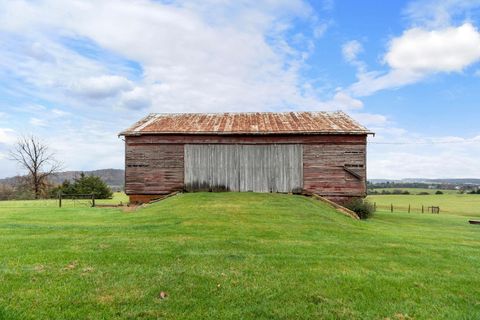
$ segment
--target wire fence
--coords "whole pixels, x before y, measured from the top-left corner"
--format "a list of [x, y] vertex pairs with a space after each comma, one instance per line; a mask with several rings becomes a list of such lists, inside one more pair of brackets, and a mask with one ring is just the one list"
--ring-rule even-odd
[[377, 211], [386, 211], [394, 213], [394, 212], [409, 213], [426, 213], [439, 214], [441, 210], [439, 206], [435, 206], [429, 205], [431, 206], [423, 205], [414, 205], [416, 206], [410, 205], [407, 206], [403, 205], [404, 206], [392, 204], [388, 205], [378, 205], [375, 201], [374, 206], [374, 210]]
[[[48, 199], [26, 200], [12, 200], [0, 201], [0, 208], [59, 208], [59, 198], [55, 199]], [[87, 199], [62, 199], [62, 208], [92, 207], [91, 200]]]
[[[61, 200], [61, 208], [80, 208], [103, 207], [109, 207], [122, 206], [128, 203], [125, 201], [113, 198], [109, 199], [95, 199], [83, 197], [63, 197]], [[5, 208], [60, 208], [60, 198], [52, 198], [50, 199], [24, 200], [4, 200], [0, 201], [0, 209]]]

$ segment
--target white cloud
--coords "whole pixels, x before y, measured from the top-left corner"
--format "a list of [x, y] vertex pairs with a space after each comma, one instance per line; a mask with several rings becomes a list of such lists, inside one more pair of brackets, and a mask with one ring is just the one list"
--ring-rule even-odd
[[359, 41], [355, 40], [351, 40], [343, 44], [342, 49], [342, 53], [345, 60], [350, 63], [356, 61], [357, 59], [358, 54], [362, 52], [363, 51], [363, 47], [361, 43]]
[[407, 70], [424, 73], [437, 72], [458, 72], [480, 59], [480, 34], [473, 25], [468, 22], [458, 27], [449, 27], [437, 30], [427, 30], [419, 28], [410, 29], [404, 32], [402, 36], [393, 39], [390, 44], [388, 51], [384, 58], [386, 63], [393, 69], [400, 70]]
[[46, 121], [43, 119], [38, 118], [34, 117], [32, 117], [31, 119], [30, 117], [29, 123], [34, 126], [45, 127], [48, 125], [47, 121]]
[[77, 81], [72, 85], [72, 89], [75, 93], [89, 98], [96, 99], [101, 99], [118, 95], [121, 92], [130, 89], [132, 86], [132, 82], [125, 78], [126, 77], [111, 75], [101, 75], [103, 76], [85, 78]]
[[[48, 127], [55, 123], [58, 127], [59, 121], [65, 122], [67, 118], [72, 116], [72, 114], [68, 112], [55, 108], [51, 109], [45, 109], [44, 111], [38, 112], [32, 111], [28, 113], [33, 116], [29, 120], [29, 124], [36, 127]], [[30, 131], [29, 128], [24, 128], [23, 131]]]
[[366, 73], [366, 64], [358, 58], [358, 55], [364, 51], [363, 47], [361, 43], [357, 40], [352, 40], [347, 42], [342, 45], [342, 54], [345, 61], [357, 68], [357, 74], [361, 75]]
[[46, 107], [40, 104], [27, 104], [20, 107], [15, 107], [14, 110], [19, 112], [32, 113], [42, 113], [46, 111], [47, 109]]
[[350, 86], [351, 87], [347, 90], [357, 97], [368, 96], [378, 91], [386, 89], [398, 88], [410, 84], [417, 82], [425, 78], [425, 74], [409, 70], [405, 70], [391, 70], [385, 73], [375, 72], [369, 72], [358, 74], [358, 81]]
[[51, 110], [51, 114], [52, 114], [54, 118], [58, 118], [65, 117], [71, 115], [70, 113], [59, 109], [54, 108], [54, 109]]
[[[50, 38], [35, 41], [34, 50], [41, 61], [33, 59], [15, 65], [12, 51], [11, 64], [17, 66], [15, 72], [37, 85], [60, 88], [66, 84], [85, 96], [102, 98], [121, 93], [118, 98], [136, 109], [149, 106], [151, 111], [191, 111], [246, 110], [294, 108], [328, 109], [314, 91], [304, 92], [303, 87], [306, 81], [299, 75], [312, 44], [309, 40], [304, 46], [308, 52], [296, 49], [288, 43], [286, 35], [294, 19], [302, 19], [311, 23], [312, 33], [320, 37], [328, 25], [314, 16], [312, 8], [302, 0], [282, 1], [212, 2], [166, 4], [148, 1], [81, 1], [63, 2], [48, 0], [41, 4], [21, 1], [4, 5], [3, 27], [24, 34], [56, 29], [59, 33], [89, 39], [103, 48], [141, 64], [144, 77], [133, 85], [143, 88], [151, 99], [151, 103], [130, 97], [135, 93], [126, 93], [127, 80], [107, 78], [105, 68], [60, 46]], [[49, 53], [53, 58], [46, 64], [44, 57]], [[29, 78], [28, 73], [34, 73], [39, 75]], [[70, 70], [63, 71], [66, 64]]]
[[421, 26], [431, 28], [431, 29], [448, 27], [452, 25], [454, 18], [460, 18], [460, 20], [466, 20], [469, 15], [469, 11], [474, 8], [480, 6], [480, 0], [417, 0], [409, 3], [404, 11], [404, 16], [410, 21], [413, 26]]
[[341, 91], [339, 91], [334, 95], [333, 99], [329, 102], [327, 103], [332, 105], [334, 109], [359, 109], [363, 107], [363, 102], [357, 99], [353, 98], [345, 92]]
[[54, 136], [46, 138], [46, 143], [52, 150], [55, 154], [56, 158], [64, 164], [67, 170], [91, 170], [107, 168], [123, 168], [124, 154], [124, 148], [123, 141], [117, 137], [117, 135], [106, 129], [103, 123], [94, 121], [90, 121], [82, 124], [80, 133], [78, 127], [70, 127], [67, 125], [61, 125], [63, 133], [69, 139], [59, 139]]
[[49, 63], [54, 64], [57, 62], [55, 56], [45, 49], [43, 45], [39, 42], [34, 42], [31, 46], [26, 48], [26, 53], [30, 56], [41, 62], [45, 62]]
[[120, 101], [120, 105], [125, 108], [129, 109], [138, 110], [144, 109], [150, 106], [151, 102], [151, 98], [149, 96], [149, 92], [143, 88], [137, 87], [132, 90], [122, 93]]
[[328, 22], [320, 22], [316, 23], [313, 29], [313, 32], [314, 38], [318, 39], [324, 36], [330, 26], [330, 23]]
[[466, 23], [457, 27], [451, 27], [435, 30], [429, 30], [421, 28], [414, 28], [407, 30], [400, 36], [392, 39], [383, 60], [391, 68], [386, 72], [359, 72], [358, 81], [350, 87], [350, 92], [357, 96], [363, 96], [370, 95], [380, 90], [394, 88], [418, 82], [435, 73], [460, 72], [480, 60], [480, 34], [472, 24]]
[[0, 128], [0, 144], [10, 145], [14, 143], [16, 140], [16, 135], [15, 130], [8, 128]]

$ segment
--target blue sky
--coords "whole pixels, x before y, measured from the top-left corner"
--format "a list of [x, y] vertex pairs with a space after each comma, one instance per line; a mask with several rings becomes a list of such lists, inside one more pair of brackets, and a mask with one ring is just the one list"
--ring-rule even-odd
[[45, 1], [0, 1], [0, 177], [11, 176], [22, 172], [8, 157], [8, 152], [19, 135], [34, 134], [48, 143], [68, 170], [87, 170], [103, 168], [123, 168], [123, 143], [116, 134], [149, 112], [179, 112], [343, 110], [377, 133], [369, 139], [368, 178], [445, 177], [480, 177], [480, 125], [480, 89], [480, 0], [347, 1], [342, 0], [304, 1], [300, 0], [280, 1], [123, 1]]

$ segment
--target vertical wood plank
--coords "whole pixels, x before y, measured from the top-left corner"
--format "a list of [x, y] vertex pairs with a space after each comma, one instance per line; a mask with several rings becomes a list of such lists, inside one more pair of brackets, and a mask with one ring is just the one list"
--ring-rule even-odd
[[185, 149], [185, 186], [189, 191], [210, 190], [249, 191], [260, 192], [290, 192], [302, 189], [303, 183], [303, 147], [297, 144], [287, 145], [219, 145], [215, 144], [191, 145], [186, 144]]

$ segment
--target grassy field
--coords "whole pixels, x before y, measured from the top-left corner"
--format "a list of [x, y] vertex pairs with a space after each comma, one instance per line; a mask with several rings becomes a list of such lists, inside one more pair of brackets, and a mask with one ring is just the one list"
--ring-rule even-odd
[[[114, 208], [57, 208], [9, 207], [9, 203], [0, 203], [0, 319], [434, 319], [480, 319], [480, 227], [467, 224], [467, 218], [459, 215], [435, 215], [378, 213], [369, 221], [354, 221], [337, 213], [322, 203], [305, 197], [276, 194], [234, 193], [197, 193], [179, 195], [130, 213]], [[164, 300], [159, 296], [162, 291], [168, 294]]]
[[406, 212], [406, 211], [410, 203], [412, 209], [418, 212], [420, 211], [423, 204], [425, 207], [432, 206], [439, 206], [442, 214], [461, 215], [475, 217], [480, 217], [480, 195], [458, 194], [445, 194], [441, 195], [372, 195], [367, 197], [372, 203], [376, 203], [380, 211], [388, 211], [388, 207], [392, 204], [394, 205], [395, 212], [400, 211]]
[[[55, 208], [59, 206], [58, 199], [43, 199], [39, 200], [22, 200], [0, 201], [0, 208], [26, 208], [24, 207], [39, 208], [46, 207], [51, 208]], [[129, 203], [129, 198], [125, 193], [121, 192], [114, 192], [112, 199], [96, 199], [96, 204], [112, 205], [125, 204]], [[74, 208], [87, 207], [91, 206], [91, 199], [62, 199], [62, 208]]]

